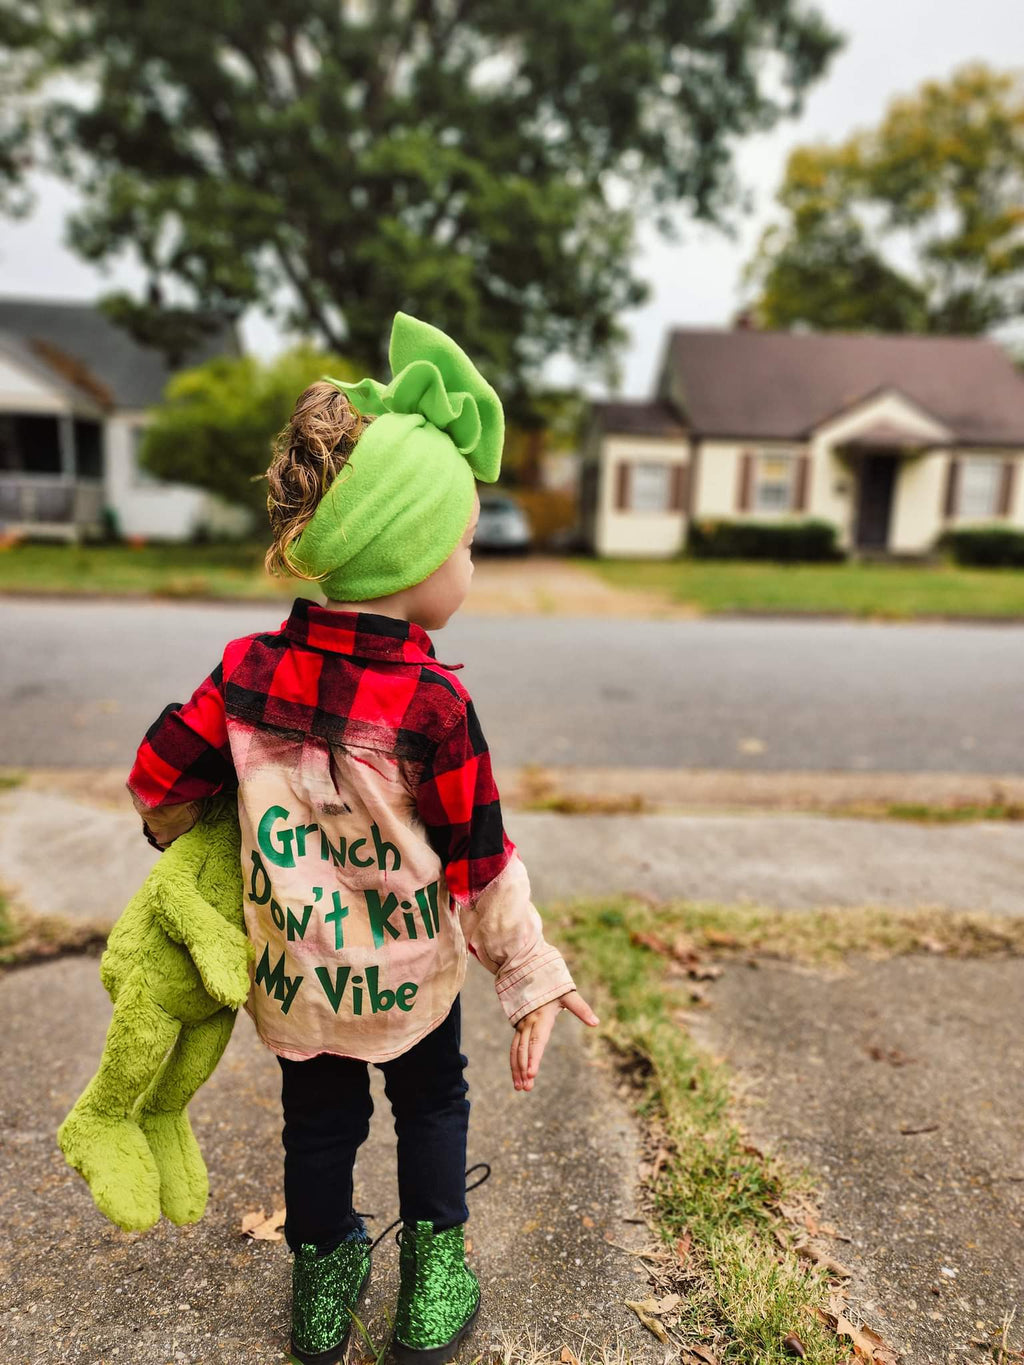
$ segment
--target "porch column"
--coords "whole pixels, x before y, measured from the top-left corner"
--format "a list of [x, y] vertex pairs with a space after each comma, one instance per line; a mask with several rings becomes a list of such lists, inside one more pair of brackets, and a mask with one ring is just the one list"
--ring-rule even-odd
[[58, 419], [58, 433], [62, 476], [69, 480], [74, 480], [76, 473], [76, 459], [74, 421], [72, 416], [63, 413]]

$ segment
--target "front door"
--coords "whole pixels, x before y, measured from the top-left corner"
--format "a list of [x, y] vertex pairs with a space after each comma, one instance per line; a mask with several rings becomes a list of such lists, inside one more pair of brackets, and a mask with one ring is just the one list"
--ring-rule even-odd
[[897, 460], [895, 455], [868, 455], [863, 458], [860, 472], [856, 540], [857, 549], [882, 550], [888, 548], [889, 533]]

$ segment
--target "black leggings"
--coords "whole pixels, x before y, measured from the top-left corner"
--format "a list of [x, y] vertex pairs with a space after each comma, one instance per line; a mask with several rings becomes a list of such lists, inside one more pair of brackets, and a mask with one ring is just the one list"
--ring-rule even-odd
[[[366, 1061], [323, 1053], [309, 1060], [294, 1061], [281, 1058], [285, 1195], [287, 1214], [285, 1237], [291, 1250], [312, 1242], [323, 1254], [335, 1248], [358, 1224], [353, 1208], [353, 1169], [357, 1151], [366, 1138], [373, 1109]], [[460, 1052], [461, 1002], [457, 996], [446, 1019], [405, 1053], [379, 1065], [392, 1109], [398, 1141], [398, 1178], [400, 1214], [404, 1221], [432, 1220], [436, 1231], [466, 1222], [465, 1179], [469, 1103], [463, 1071], [468, 1059]]]

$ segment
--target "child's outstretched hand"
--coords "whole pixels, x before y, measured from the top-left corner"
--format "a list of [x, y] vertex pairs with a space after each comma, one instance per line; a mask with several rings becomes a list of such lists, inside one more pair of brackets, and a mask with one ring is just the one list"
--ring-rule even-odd
[[537, 1008], [521, 1018], [516, 1024], [510, 1054], [510, 1061], [515, 1090], [531, 1090], [540, 1065], [541, 1059], [557, 1014], [563, 1009], [567, 1009], [589, 1026], [596, 1026], [600, 1020], [576, 990], [566, 994]]

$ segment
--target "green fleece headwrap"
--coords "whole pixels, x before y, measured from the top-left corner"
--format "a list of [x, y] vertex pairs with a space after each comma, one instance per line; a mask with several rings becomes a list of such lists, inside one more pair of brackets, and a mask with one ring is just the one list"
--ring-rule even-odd
[[387, 387], [369, 377], [353, 384], [329, 378], [359, 412], [373, 417], [287, 556], [293, 566], [317, 576], [328, 599], [357, 602], [385, 596], [417, 584], [434, 572], [456, 548], [473, 513], [475, 477], [492, 484], [499, 476], [505, 423], [500, 399], [458, 345], [441, 330], [400, 311], [394, 317], [389, 346], [389, 360], [393, 377]]

